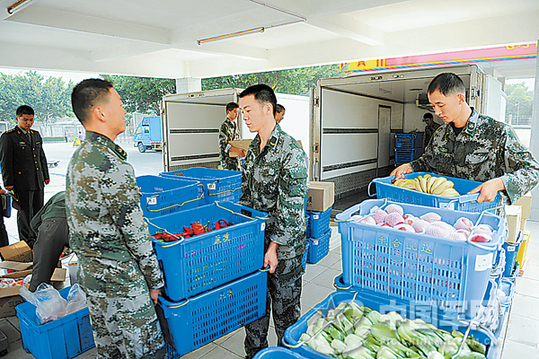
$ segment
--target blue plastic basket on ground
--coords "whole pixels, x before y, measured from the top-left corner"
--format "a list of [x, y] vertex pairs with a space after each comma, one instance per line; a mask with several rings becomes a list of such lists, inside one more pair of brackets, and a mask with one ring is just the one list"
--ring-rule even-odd
[[315, 264], [322, 260], [329, 252], [329, 246], [331, 235], [331, 229], [323, 235], [317, 238], [306, 238], [309, 243], [309, 248], [307, 260], [307, 263]]
[[[405, 303], [393, 300], [387, 297], [377, 295], [363, 291], [355, 293], [344, 291], [340, 291], [332, 293], [321, 302], [316, 305], [305, 314], [294, 324], [285, 331], [284, 340], [286, 345], [293, 351], [307, 358], [318, 359], [332, 358], [318, 352], [299, 341], [302, 334], [306, 332], [309, 320], [320, 312], [324, 317], [330, 309], [335, 309], [341, 302], [349, 302], [353, 300], [360, 306], [366, 306], [383, 314], [393, 311], [397, 312], [406, 318], [413, 319], [419, 318], [439, 328], [450, 332], [458, 328], [464, 334], [463, 324], [458, 322], [456, 318], [451, 318], [443, 319], [437, 314], [430, 312], [425, 312], [414, 306], [410, 306]], [[484, 330], [479, 329], [470, 331], [470, 335], [483, 344], [487, 346], [487, 359], [493, 359], [498, 358], [499, 351], [504, 344], [496, 343], [494, 338]]]
[[395, 133], [395, 147], [399, 149], [404, 149], [423, 148], [424, 133]]
[[[372, 181], [369, 186], [369, 196], [374, 196], [371, 192], [371, 187], [374, 182], [376, 189], [376, 198], [386, 198], [392, 201], [440, 208], [444, 208], [476, 213], [499, 206], [500, 204], [500, 196], [498, 193], [494, 201], [485, 201], [480, 204], [476, 202], [480, 193], [468, 194], [467, 193], [483, 183], [479, 182], [462, 179], [445, 176], [443, 176], [454, 183], [454, 189], [463, 195], [455, 197], [447, 197], [425, 193], [392, 185], [395, 176], [387, 176], [389, 177], [377, 178]], [[429, 174], [433, 176], [440, 177], [440, 175], [424, 172], [415, 172], [405, 175], [405, 178], [412, 179]]]
[[203, 225], [209, 224], [213, 225], [216, 221], [223, 219], [234, 225], [185, 239], [171, 242], [166, 242], [153, 238], [154, 248], [165, 278], [165, 293], [173, 301], [179, 301], [216, 287], [262, 268], [264, 251], [264, 240], [266, 213], [257, 211], [250, 208], [229, 202], [216, 202], [216, 203], [164, 216], [148, 219], [151, 236], [165, 230], [171, 234], [184, 232], [183, 226], [191, 226], [192, 223], [197, 222]]
[[144, 216], [149, 218], [161, 216], [198, 206], [203, 197], [202, 185], [196, 181], [190, 180], [177, 180], [157, 176], [145, 175], [136, 178], [137, 184], [141, 193], [140, 203]]
[[210, 204], [216, 201], [223, 201], [238, 202], [241, 196], [242, 176], [241, 171], [235, 171], [223, 170], [199, 167], [192, 168], [169, 172], [161, 172], [160, 176], [168, 178], [195, 180], [200, 182], [204, 187], [204, 197], [200, 204]]
[[282, 347], [269, 347], [260, 351], [255, 355], [253, 359], [304, 359], [306, 358], [292, 351]]
[[160, 295], [158, 305], [158, 315], [166, 318], [167, 326], [163, 330], [167, 342], [172, 345], [179, 355], [184, 355], [225, 335], [263, 316], [266, 310], [267, 272], [256, 271], [252, 274], [181, 302], [171, 302]]
[[510, 243], [506, 242], [502, 246], [505, 251], [505, 268], [503, 274], [504, 277], [511, 277], [515, 269], [515, 264], [519, 249], [523, 239], [523, 233], [521, 230], [518, 235], [517, 239], [514, 243]]
[[419, 158], [423, 153], [423, 148], [408, 149], [396, 148], [395, 151], [395, 162], [400, 163], [407, 163]]
[[344, 283], [347, 285], [400, 298], [423, 302], [429, 302], [434, 305], [462, 309], [467, 318], [475, 317], [485, 292], [497, 253], [501, 248], [505, 238], [506, 228], [505, 219], [487, 212], [480, 214], [433, 208], [399, 203], [406, 213], [419, 217], [425, 213], [434, 212], [440, 215], [442, 220], [452, 225], [461, 217], [466, 217], [476, 224], [489, 224], [493, 229], [492, 241], [488, 243], [478, 243], [452, 240], [423, 234], [396, 230], [392, 228], [358, 223], [350, 219], [354, 214], [367, 215], [373, 206], [383, 207], [387, 204], [396, 203], [386, 200], [367, 200], [336, 215], [342, 243]]
[[322, 212], [316, 212], [308, 211], [305, 213], [309, 216], [309, 220], [307, 224], [307, 237], [316, 238], [321, 236], [326, 233], [329, 229], [330, 222], [330, 218], [333, 206], [330, 206], [326, 211]]
[[[58, 319], [42, 325], [39, 324], [36, 314], [36, 307], [27, 301], [16, 306], [17, 316], [19, 320], [21, 333], [22, 342], [24, 350], [30, 353], [38, 359], [62, 359], [73, 358], [95, 346], [90, 319], [89, 309], [87, 307]], [[66, 298], [69, 293], [70, 287], [59, 290], [62, 297]]]

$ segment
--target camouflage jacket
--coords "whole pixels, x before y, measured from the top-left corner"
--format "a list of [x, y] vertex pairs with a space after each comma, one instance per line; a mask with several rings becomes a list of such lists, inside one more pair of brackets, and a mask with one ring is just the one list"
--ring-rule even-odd
[[242, 194], [239, 203], [267, 213], [269, 218], [265, 234], [267, 248], [270, 241], [278, 244], [277, 254], [279, 259], [291, 259], [303, 254], [306, 240], [304, 210], [304, 200], [307, 195], [307, 157], [299, 143], [289, 135], [281, 130], [281, 125], [277, 124], [265, 147], [260, 152], [260, 138], [258, 134], [251, 143], [243, 165], [242, 184]]
[[499, 177], [503, 180], [506, 190], [502, 193], [513, 203], [535, 186], [539, 180], [539, 165], [525, 146], [521, 143], [512, 127], [489, 117], [481, 115], [474, 108], [472, 114], [460, 134], [456, 137], [452, 125], [444, 124], [434, 133], [431, 141], [420, 158], [410, 163], [413, 171], [426, 171], [454, 177], [484, 182]]
[[233, 122], [227, 116], [220, 126], [219, 135], [219, 139], [220, 161], [221, 165], [224, 169], [233, 170], [241, 170], [239, 165], [240, 161], [238, 157], [230, 157], [228, 152], [229, 146], [229, 141], [240, 140], [239, 131], [237, 127], [237, 120]]
[[[133, 168], [126, 160], [126, 152], [103, 135], [87, 131], [86, 139], [74, 153], [68, 166], [66, 181], [66, 206], [68, 222], [71, 235], [70, 246], [76, 253], [83, 267], [100, 270], [110, 267], [111, 263], [118, 262], [117, 268], [123, 267], [123, 262], [134, 262], [140, 269], [151, 289], [163, 287], [163, 277], [154, 253], [147, 226], [144, 222], [139, 200], [139, 192], [136, 182]], [[110, 280], [121, 281], [121, 277]]]

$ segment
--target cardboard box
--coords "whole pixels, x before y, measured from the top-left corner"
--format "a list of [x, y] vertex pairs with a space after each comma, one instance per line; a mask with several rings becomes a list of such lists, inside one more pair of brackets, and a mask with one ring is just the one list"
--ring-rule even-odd
[[522, 220], [520, 229], [524, 231], [527, 220], [529, 217], [530, 210], [531, 206], [532, 198], [531, 192], [529, 192], [523, 196], [513, 204], [522, 208], [521, 217]]
[[[252, 140], [250, 139], [243, 139], [245, 140], [229, 141], [229, 143], [234, 147], [240, 148], [246, 151], [247, 152], [249, 145]], [[237, 157], [237, 154], [234, 152], [229, 152], [230, 157]]]
[[[244, 139], [244, 140], [233, 141], [229, 141], [229, 145], [230, 144], [235, 147], [243, 149], [247, 152], [249, 145], [252, 140], [248, 139]], [[229, 152], [230, 157], [237, 157], [237, 154], [234, 152]], [[302, 145], [301, 140], [297, 140], [301, 147]]]
[[505, 206], [505, 210], [508, 227], [508, 237], [506, 242], [512, 243], [516, 242], [521, 226], [521, 213], [522, 209], [521, 206], [512, 205], [510, 206]]
[[326, 210], [334, 204], [334, 182], [314, 182], [308, 181], [307, 184], [309, 188], [307, 200], [307, 210], [312, 211], [318, 212], [322, 212]]
[[16, 295], [12, 295], [4, 298], [0, 298], [0, 318], [2, 318], [16, 315], [16, 312], [15, 307], [19, 304], [25, 301], [24, 300], [19, 294], [18, 296], [18, 290]]
[[25, 241], [20, 241], [14, 244], [0, 248], [0, 255], [3, 260], [7, 260], [17, 262], [33, 262], [33, 253], [29, 246], [27, 245]]

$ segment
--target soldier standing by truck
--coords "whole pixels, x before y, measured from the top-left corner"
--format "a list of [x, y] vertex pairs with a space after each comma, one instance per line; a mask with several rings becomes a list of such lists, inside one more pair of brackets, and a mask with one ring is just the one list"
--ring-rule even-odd
[[[226, 105], [226, 111], [227, 115], [220, 127], [219, 134], [220, 163], [222, 168], [226, 170], [230, 170], [241, 171], [240, 158], [245, 157], [245, 152], [243, 149], [232, 146], [229, 142], [231, 141], [240, 140], [238, 125], [236, 120], [239, 112], [239, 105], [233, 102], [231, 102]], [[230, 152], [236, 153], [239, 157], [230, 157]]]
[[469, 193], [480, 192], [477, 202], [493, 201], [499, 191], [506, 205], [512, 204], [539, 183], [539, 165], [527, 148], [521, 143], [512, 127], [481, 114], [467, 104], [465, 95], [466, 91], [464, 83], [455, 73], [442, 73], [435, 77], [428, 86], [429, 100], [436, 113], [445, 123], [435, 132], [424, 153], [419, 159], [399, 166], [391, 174], [398, 179], [414, 171], [426, 171], [454, 177], [484, 182]]
[[166, 352], [160, 325], [154, 308], [164, 282], [152, 245], [147, 226], [144, 222], [133, 168], [126, 160], [127, 153], [112, 141], [125, 130], [124, 111], [120, 96], [112, 87], [112, 83], [101, 79], [87, 79], [76, 85], [72, 94], [73, 111], [86, 129], [85, 141], [73, 154], [67, 169], [65, 201], [69, 228], [71, 235], [70, 246], [76, 253], [79, 261], [78, 282], [86, 293], [98, 355], [103, 358], [163, 358]]
[[268, 346], [267, 337], [269, 326], [270, 310], [272, 310], [275, 328], [279, 345], [281, 345], [285, 330], [299, 319], [301, 314], [300, 300], [301, 296], [303, 271], [302, 262], [306, 239], [304, 212], [304, 200], [307, 195], [307, 157], [300, 144], [293, 138], [282, 130], [280, 126], [275, 120], [276, 98], [272, 89], [266, 85], [255, 85], [244, 90], [240, 95], [243, 119], [251, 132], [257, 132], [257, 135], [250, 144], [243, 167], [242, 182], [242, 195], [238, 203], [268, 213], [269, 218], [265, 233], [265, 244], [264, 267], [270, 266], [268, 277], [266, 311], [265, 316], [245, 326], [246, 335], [244, 344], [247, 358], [251, 358], [260, 350]]

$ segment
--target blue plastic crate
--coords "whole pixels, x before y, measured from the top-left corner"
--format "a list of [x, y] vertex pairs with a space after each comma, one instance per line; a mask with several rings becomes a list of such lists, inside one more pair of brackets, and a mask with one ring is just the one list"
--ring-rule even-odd
[[256, 271], [252, 274], [181, 302], [171, 302], [160, 295], [158, 305], [160, 313], [166, 320], [168, 326], [163, 330], [168, 343], [172, 345], [179, 355], [184, 355], [225, 335], [263, 316], [266, 311], [267, 272]]
[[342, 243], [344, 283], [347, 285], [409, 300], [428, 302], [450, 308], [461, 308], [467, 317], [473, 317], [477, 312], [487, 286], [493, 265], [505, 238], [506, 223], [505, 219], [487, 212], [481, 214], [464, 212], [399, 203], [405, 212], [418, 217], [429, 212], [434, 212], [440, 215], [443, 221], [452, 224], [462, 216], [469, 218], [474, 224], [489, 224], [495, 232], [490, 243], [477, 243], [453, 240], [416, 233], [400, 231], [390, 228], [358, 223], [349, 219], [355, 214], [366, 215], [373, 206], [383, 207], [387, 204], [396, 203], [385, 200], [367, 200], [354, 206], [337, 215], [338, 225]]
[[[17, 316], [19, 320], [23, 347], [25, 351], [31, 353], [36, 359], [63, 359], [72, 358], [94, 347], [95, 345], [90, 318], [89, 310], [87, 307], [58, 319], [41, 325], [38, 322], [36, 314], [36, 307], [27, 301], [16, 306]], [[68, 298], [70, 287], [60, 290], [61, 297]]]
[[307, 260], [307, 263], [315, 264], [322, 260], [329, 252], [329, 245], [331, 234], [331, 229], [323, 235], [317, 238], [306, 238], [309, 243], [309, 248]]
[[201, 167], [194, 167], [192, 168], [169, 172], [161, 172], [160, 176], [168, 178], [195, 180], [200, 182], [204, 188], [204, 195], [203, 199], [199, 205], [210, 204], [216, 201], [223, 201], [238, 202], [241, 196], [242, 179], [242, 175], [241, 171], [235, 171], [214, 169]]
[[309, 252], [310, 245], [310, 241], [307, 240], [305, 246], [304, 255], [303, 253], [302, 260], [302, 266], [304, 271], [305, 271], [307, 263], [307, 259]]
[[523, 239], [523, 233], [524, 232], [520, 231], [517, 238], [516, 242], [512, 243], [505, 242], [502, 247], [505, 251], [505, 268], [503, 274], [504, 277], [511, 277], [515, 268], [515, 264], [518, 252]]
[[[441, 329], [449, 331], [456, 330], [460, 330], [463, 334], [465, 330], [464, 324], [460, 322], [454, 317], [445, 318], [436, 313], [424, 311], [422, 307], [412, 306], [405, 303], [393, 300], [387, 297], [379, 296], [363, 291], [355, 293], [344, 291], [338, 291], [332, 293], [321, 302], [316, 305], [305, 314], [294, 324], [285, 331], [284, 339], [285, 343], [291, 346], [291, 350], [306, 358], [319, 359], [332, 358], [318, 352], [304, 344], [301, 345], [299, 339], [301, 335], [306, 332], [309, 320], [320, 312], [324, 317], [330, 309], [335, 309], [341, 302], [349, 302], [353, 300], [360, 306], [366, 306], [383, 314], [393, 311], [397, 312], [406, 318], [414, 319], [419, 318]], [[487, 359], [495, 359], [504, 343], [497, 343], [491, 334], [481, 329], [470, 330], [470, 335], [483, 344], [487, 346]]]
[[198, 206], [203, 197], [202, 185], [196, 181], [190, 180], [178, 180], [156, 176], [148, 175], [136, 177], [137, 185], [141, 193], [140, 203], [144, 216], [150, 218], [161, 216]]
[[309, 220], [306, 227], [307, 237], [314, 238], [320, 237], [324, 234], [329, 230], [330, 218], [333, 206], [330, 206], [326, 211], [322, 212], [318, 212], [306, 211], [309, 216]]
[[304, 359], [306, 358], [292, 351], [282, 347], [268, 347], [258, 352], [254, 357], [254, 359]]
[[400, 149], [404, 149], [423, 148], [424, 146], [424, 133], [395, 133], [395, 147]]
[[[376, 198], [386, 198], [392, 201], [440, 208], [444, 208], [476, 213], [499, 206], [500, 204], [500, 195], [498, 193], [494, 201], [485, 201], [480, 204], [476, 202], [480, 193], [468, 194], [467, 193], [483, 183], [481, 182], [445, 176], [443, 176], [454, 183], [453, 188], [462, 195], [461, 196], [451, 197], [447, 197], [425, 193], [392, 185], [395, 176], [387, 176], [389, 177], [378, 178], [374, 179], [369, 186], [369, 195], [372, 196], [371, 189], [373, 182], [376, 187]], [[424, 172], [415, 172], [405, 175], [405, 178], [412, 179], [429, 174], [432, 176], [440, 177], [440, 175]]]
[[164, 274], [166, 295], [173, 301], [179, 301], [218, 286], [262, 268], [264, 251], [264, 240], [266, 213], [257, 211], [241, 205], [228, 202], [218, 202], [213, 204], [199, 207], [169, 215], [149, 219], [150, 235], [166, 230], [170, 233], [179, 233], [184, 231], [182, 226], [189, 226], [196, 221], [204, 225], [209, 223], [213, 225], [216, 221], [223, 219], [234, 225], [182, 240], [167, 242], [152, 238], [157, 257]]
[[423, 153], [423, 149], [421, 148], [410, 149], [396, 148], [395, 151], [395, 161], [399, 163], [407, 163], [419, 158]]

